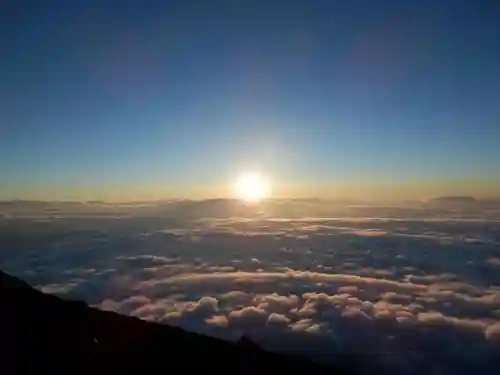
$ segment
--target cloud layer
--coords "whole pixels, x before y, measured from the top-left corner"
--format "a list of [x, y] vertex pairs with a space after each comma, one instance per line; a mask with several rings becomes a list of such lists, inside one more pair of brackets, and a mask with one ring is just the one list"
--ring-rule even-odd
[[[0, 236], [7, 248], [1, 250], [1, 267], [24, 279], [43, 291], [66, 297], [83, 299], [95, 306], [152, 321], [175, 325], [230, 340], [246, 335], [266, 348], [306, 355], [316, 360], [354, 368], [363, 373], [386, 371], [402, 374], [429, 372], [459, 374], [500, 371], [500, 222], [488, 211], [482, 216], [475, 210], [473, 217], [465, 211], [437, 211], [433, 208], [373, 207], [362, 208], [304, 216], [238, 211], [241, 215], [210, 215], [218, 208], [216, 201], [199, 211], [186, 207], [170, 216], [165, 208], [149, 207], [146, 214], [143, 207], [106, 208], [121, 215], [59, 211], [61, 216], [35, 214], [1, 219]], [[281, 202], [281, 212], [300, 212], [296, 202]], [[227, 213], [227, 206], [219, 209]]]

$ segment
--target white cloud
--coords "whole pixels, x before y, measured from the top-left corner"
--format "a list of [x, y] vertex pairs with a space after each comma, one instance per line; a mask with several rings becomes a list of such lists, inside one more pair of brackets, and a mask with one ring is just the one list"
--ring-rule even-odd
[[267, 324], [270, 325], [277, 326], [281, 326], [288, 327], [291, 321], [291, 319], [290, 319], [284, 315], [276, 313], [271, 313], [268, 318], [267, 320]]
[[114, 210], [112, 216], [76, 217], [45, 221], [55, 236], [42, 241], [28, 221], [14, 222], [27, 239], [33, 238], [30, 247], [13, 249], [3, 257], [1, 267], [17, 275], [46, 292], [72, 298], [81, 298], [100, 308], [134, 316], [147, 320], [176, 325], [227, 339], [236, 339], [245, 332], [266, 346], [281, 350], [293, 348], [326, 361], [335, 361], [341, 354], [354, 359], [354, 365], [364, 363], [366, 373], [388, 372], [405, 374], [421, 368], [423, 372], [463, 373], [473, 362], [478, 373], [496, 373], [500, 369], [500, 307], [500, 274], [498, 270], [498, 245], [500, 237], [500, 222], [477, 214], [472, 220], [465, 217], [452, 217], [450, 212], [369, 207], [343, 208], [314, 218], [310, 205], [294, 217], [235, 218], [219, 212], [218, 218], [192, 216], [169, 203], [161, 210], [153, 205], [119, 208], [131, 211], [125, 216]]

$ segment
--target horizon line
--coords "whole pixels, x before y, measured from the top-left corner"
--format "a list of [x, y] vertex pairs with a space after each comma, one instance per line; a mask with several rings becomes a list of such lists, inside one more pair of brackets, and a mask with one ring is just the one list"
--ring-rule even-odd
[[[98, 199], [34, 199], [22, 198], [0, 199], [0, 204], [11, 203], [69, 203], [90, 204], [107, 203], [114, 204], [147, 203], [176, 202], [192, 202], [215, 201], [229, 201], [244, 202], [241, 199], [232, 197], [222, 197], [189, 198], [177, 197], [167, 198], [149, 199], [114, 200]], [[424, 203], [445, 198], [480, 202], [489, 201], [495, 201], [500, 200], [500, 196], [482, 197], [478, 197], [471, 195], [454, 195], [437, 195], [433, 197], [422, 199], [415, 198], [413, 199], [374, 199], [352, 198], [335, 198], [309, 197], [305, 196], [299, 197], [270, 197], [262, 199], [261, 202], [277, 201], [281, 200], [294, 201], [311, 201], [334, 202], [371, 203], [385, 202], [404, 203], [412, 202]]]

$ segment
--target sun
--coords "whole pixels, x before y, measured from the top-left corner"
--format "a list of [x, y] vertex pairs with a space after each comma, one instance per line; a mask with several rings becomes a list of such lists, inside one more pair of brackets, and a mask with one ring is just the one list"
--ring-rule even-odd
[[240, 175], [237, 179], [235, 185], [235, 194], [237, 198], [242, 200], [246, 202], [258, 202], [265, 198], [269, 197], [270, 193], [270, 186], [267, 180], [261, 175], [257, 173], [252, 172], [248, 172]]

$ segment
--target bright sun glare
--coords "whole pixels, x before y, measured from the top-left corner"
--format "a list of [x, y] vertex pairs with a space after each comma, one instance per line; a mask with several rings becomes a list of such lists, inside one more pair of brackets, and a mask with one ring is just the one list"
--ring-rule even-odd
[[239, 176], [237, 180], [235, 185], [235, 189], [236, 197], [244, 201], [249, 202], [257, 202], [265, 198], [269, 197], [270, 193], [270, 188], [269, 184], [265, 178], [261, 175], [257, 173], [244, 173]]

